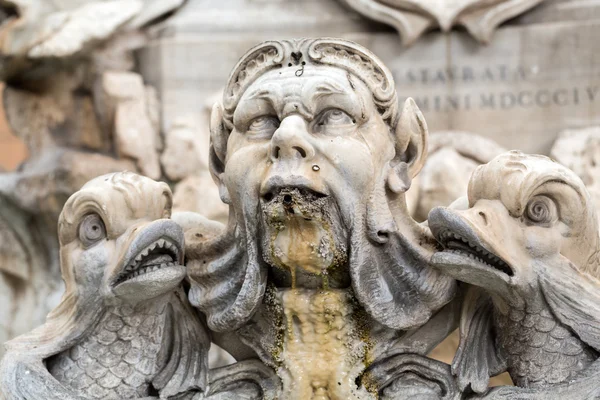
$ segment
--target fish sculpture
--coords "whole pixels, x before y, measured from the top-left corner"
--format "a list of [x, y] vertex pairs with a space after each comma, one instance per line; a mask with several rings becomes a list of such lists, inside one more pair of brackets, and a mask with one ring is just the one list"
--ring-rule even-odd
[[168, 185], [131, 173], [126, 172], [101, 176], [90, 181], [68, 199], [59, 218], [59, 232], [61, 271], [66, 287], [61, 303], [49, 315], [46, 323], [30, 333], [17, 338], [7, 344], [7, 352], [0, 367], [0, 390], [8, 400], [77, 399], [190, 398], [205, 391], [207, 383], [209, 336], [201, 320], [189, 303], [181, 285], [187, 273], [184, 265], [184, 237], [182, 229], [170, 219], [172, 195]]
[[484, 394], [488, 389], [488, 378], [507, 370], [517, 388], [493, 389], [489, 398], [590, 399], [600, 394], [600, 390], [590, 376], [590, 371], [598, 371], [598, 354], [600, 347], [600, 273], [598, 222], [592, 201], [582, 181], [570, 170], [546, 157], [512, 151], [498, 156], [488, 164], [480, 166], [472, 175], [468, 190], [468, 209], [461, 210], [439, 207], [430, 212], [428, 222], [430, 229], [443, 248], [432, 256], [432, 263], [443, 272], [470, 285], [463, 304], [460, 326], [460, 345], [451, 367], [461, 390]]

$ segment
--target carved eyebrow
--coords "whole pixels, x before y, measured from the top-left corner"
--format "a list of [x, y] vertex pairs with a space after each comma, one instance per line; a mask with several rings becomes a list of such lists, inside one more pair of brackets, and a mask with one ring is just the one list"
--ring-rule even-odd
[[313, 93], [313, 97], [325, 95], [336, 94], [344, 94], [345, 92], [343, 88], [330, 82], [327, 82], [317, 85]]
[[[344, 89], [340, 86], [329, 82], [318, 84], [312, 94], [313, 99], [323, 96], [337, 94], [343, 94], [345, 93]], [[271, 90], [262, 88], [256, 90], [248, 95], [248, 99], [258, 99], [273, 100], [273, 94]]]
[[272, 91], [271, 91], [267, 89], [261, 88], [256, 90], [248, 95], [248, 99], [265, 99], [269, 100], [272, 99]]
[[[316, 110], [315, 109], [318, 100], [329, 96], [338, 95], [348, 96], [352, 93], [344, 88], [343, 86], [339, 85], [335, 82], [321, 82], [309, 91], [310, 95], [310, 102], [306, 105], [310, 112], [314, 114]], [[362, 111], [362, 102], [360, 105]], [[352, 114], [349, 110], [344, 111], [349, 112]]]

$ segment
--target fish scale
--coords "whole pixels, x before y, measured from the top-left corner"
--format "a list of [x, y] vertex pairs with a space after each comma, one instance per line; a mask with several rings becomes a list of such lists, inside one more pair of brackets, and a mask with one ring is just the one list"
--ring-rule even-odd
[[141, 397], [150, 395], [150, 386], [152, 379], [163, 366], [159, 365], [158, 354], [161, 347], [166, 318], [166, 301], [162, 302], [149, 302], [135, 309], [127, 305], [112, 308], [107, 311], [93, 332], [86, 338], [71, 348], [55, 356], [48, 360], [48, 370], [58, 381], [77, 390], [82, 396], [92, 399], [116, 400], [126, 398]]
[[495, 326], [497, 334], [497, 346], [507, 357], [508, 371], [516, 385], [524, 387], [539, 387], [564, 382], [572, 379], [580, 372], [596, 360], [598, 356], [595, 351], [584, 343], [554, 317], [546, 306], [538, 309], [522, 309], [512, 308], [508, 314], [495, 313]]

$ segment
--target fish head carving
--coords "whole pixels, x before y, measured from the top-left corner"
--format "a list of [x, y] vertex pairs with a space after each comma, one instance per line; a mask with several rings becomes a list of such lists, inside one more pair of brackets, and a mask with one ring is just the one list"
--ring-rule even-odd
[[540, 267], [550, 274], [561, 268], [573, 268], [597, 276], [598, 224], [594, 208], [584, 184], [572, 171], [546, 157], [511, 151], [497, 157], [489, 163], [479, 167], [472, 175], [468, 190], [469, 208], [465, 210], [454, 210], [440, 207], [432, 210], [429, 216], [429, 225], [435, 237], [445, 249], [433, 255], [432, 263], [454, 278], [493, 291], [510, 302], [522, 301], [537, 289]]
[[186, 271], [183, 265], [184, 243], [182, 229], [170, 219], [172, 198], [168, 185], [128, 172], [106, 175], [93, 179], [69, 198], [59, 218], [59, 230], [61, 266], [67, 294], [77, 290], [77, 295], [86, 298], [99, 298], [106, 303], [137, 302], [155, 298], [176, 288], [185, 277]]

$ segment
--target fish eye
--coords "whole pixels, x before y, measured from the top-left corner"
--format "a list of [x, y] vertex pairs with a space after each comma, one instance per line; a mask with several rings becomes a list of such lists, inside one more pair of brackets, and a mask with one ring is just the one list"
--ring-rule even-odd
[[527, 220], [536, 225], [543, 225], [552, 223], [557, 217], [557, 208], [555, 202], [547, 196], [537, 196], [528, 201], [525, 211], [525, 216]]
[[106, 230], [105, 226], [100, 216], [94, 213], [86, 215], [82, 220], [79, 226], [78, 232], [80, 241], [86, 248], [91, 246], [101, 240], [107, 237]]

